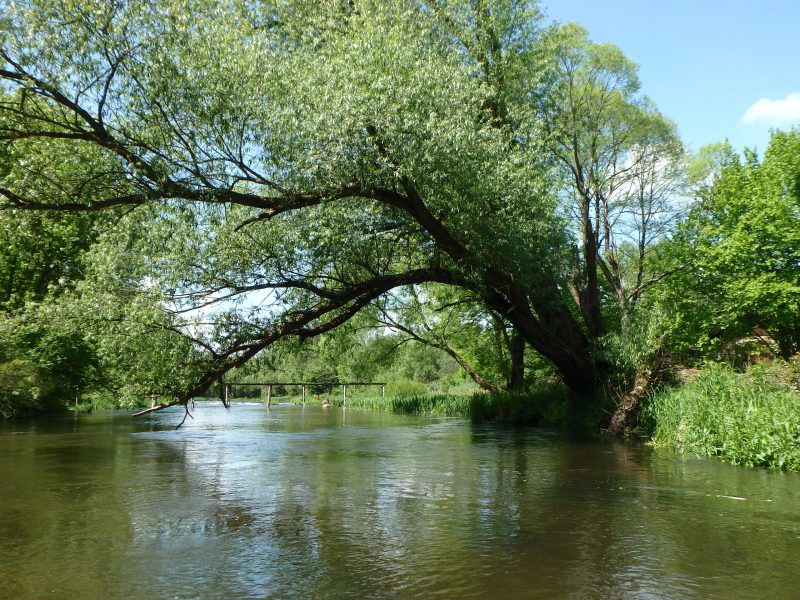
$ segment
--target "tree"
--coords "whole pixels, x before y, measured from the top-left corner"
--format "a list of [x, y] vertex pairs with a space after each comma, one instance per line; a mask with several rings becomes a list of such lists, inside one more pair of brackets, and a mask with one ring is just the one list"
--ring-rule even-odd
[[[92, 348], [77, 329], [65, 330], [45, 306], [69, 292], [83, 275], [83, 255], [96, 239], [101, 229], [113, 215], [80, 213], [69, 214], [32, 212], [11, 209], [0, 213], [0, 366], [6, 374], [0, 393], [5, 404], [2, 415], [10, 416], [56, 408], [64, 401], [72, 402], [85, 389], [98, 381], [97, 360]], [[24, 178], [30, 157], [26, 145], [0, 144], [0, 179], [5, 181], [13, 178], [13, 173]], [[50, 171], [54, 178], [58, 169], [57, 165]], [[67, 157], [50, 156], [56, 162]], [[4, 96], [3, 100], [12, 101], [12, 96]]]
[[[592, 340], [604, 332], [594, 306], [575, 314], [567, 288], [570, 231], [560, 217], [547, 108], [557, 103], [560, 73], [556, 59], [574, 41], [542, 26], [537, 6], [512, 0], [428, 2], [382, 1], [306, 3], [193, 2], [190, 11], [182, 0], [164, 0], [154, 5], [135, 2], [66, 1], [56, 5], [30, 0], [23, 3], [3, 3], [2, 85], [11, 98], [0, 102], [0, 135], [13, 149], [24, 143], [37, 150], [35, 164], [12, 168], [0, 182], [4, 207], [25, 210], [96, 211], [134, 209], [126, 218], [143, 232], [140, 238], [108, 237], [126, 250], [128, 286], [155, 289], [176, 315], [199, 315], [208, 325], [183, 334], [204, 357], [203, 374], [182, 391], [184, 400], [286, 336], [304, 339], [335, 329], [392, 289], [423, 284], [441, 284], [463, 288], [510, 325], [528, 345], [554, 363], [568, 385], [583, 394], [599, 388], [607, 374], [607, 365], [594, 354]], [[95, 168], [87, 171], [80, 160], [63, 164], [53, 185], [48, 155], [93, 153]], [[583, 245], [586, 278], [594, 277], [597, 235]], [[600, 293], [589, 283], [590, 305]]]
[[524, 341], [502, 317], [487, 309], [479, 297], [452, 286], [420, 286], [407, 288], [382, 298], [377, 302], [379, 313], [377, 322], [397, 332], [402, 341], [413, 341], [442, 351], [455, 361], [468, 377], [485, 390], [496, 393], [506, 389], [520, 389], [524, 382]]
[[670, 285], [658, 293], [660, 302], [670, 305], [676, 314], [675, 326], [671, 333], [676, 351], [689, 349], [715, 350], [720, 342], [753, 336], [759, 330], [767, 334], [764, 340], [775, 355], [788, 358], [800, 350], [800, 190], [800, 130], [794, 129], [788, 132], [774, 132], [763, 160], [759, 162], [753, 153], [745, 152], [744, 160], [727, 150], [718, 161], [718, 174], [699, 190], [699, 201], [682, 224], [670, 251], [670, 260], [675, 264], [690, 264], [691, 268], [678, 272]]
[[[90, 247], [103, 224], [109, 222], [106, 215], [76, 213], [68, 215], [50, 212], [31, 212], [12, 209], [0, 212], [0, 311], [6, 312], [19, 309], [28, 301], [40, 301], [49, 293], [59, 294], [68, 288], [70, 283], [80, 278], [82, 253]], [[39, 152], [20, 140], [18, 144], [0, 143], [0, 181], [13, 184], [15, 177], [24, 179], [29, 176], [36, 159], [32, 152]], [[47, 174], [53, 178], [52, 186], [60, 178], [59, 165], [77, 157], [50, 153], [47, 160], [52, 161]], [[7, 113], [0, 113], [0, 131], [9, 128]], [[14, 103], [14, 96], [0, 94], [0, 102]], [[89, 165], [90, 157], [84, 155], [78, 162]]]
[[635, 303], [646, 288], [662, 279], [664, 274], [646, 272], [649, 254], [670, 230], [677, 212], [674, 199], [681, 186], [683, 150], [672, 123], [666, 120], [646, 98], [640, 97], [637, 67], [614, 45], [590, 43], [584, 29], [571, 23], [558, 33], [565, 38], [554, 55], [557, 78], [552, 102], [546, 108], [553, 133], [548, 145], [558, 164], [565, 210], [581, 242], [573, 246], [571, 258], [571, 277], [566, 281], [590, 334], [598, 336], [616, 328], [603, 313], [602, 277], [617, 301], [623, 324], [630, 305]]

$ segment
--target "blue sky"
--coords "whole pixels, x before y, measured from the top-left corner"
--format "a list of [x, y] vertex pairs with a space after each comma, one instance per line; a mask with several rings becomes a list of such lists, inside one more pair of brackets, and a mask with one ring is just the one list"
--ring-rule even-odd
[[756, 147], [760, 155], [768, 143], [770, 126], [785, 129], [800, 123], [800, 0], [564, 0], [542, 0], [543, 8], [550, 19], [563, 22], [574, 21], [586, 27], [593, 41], [614, 43], [639, 65], [643, 93], [652, 98], [663, 113], [677, 123], [682, 139], [692, 149], [727, 138], [735, 148]]

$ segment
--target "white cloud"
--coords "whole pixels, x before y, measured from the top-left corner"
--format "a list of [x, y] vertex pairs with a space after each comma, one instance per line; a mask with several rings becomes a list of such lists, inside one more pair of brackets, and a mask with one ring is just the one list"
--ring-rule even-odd
[[742, 122], [746, 124], [761, 123], [771, 126], [781, 126], [792, 125], [800, 123], [800, 92], [788, 93], [784, 98], [774, 100], [766, 98], [760, 99], [748, 108], [742, 117]]

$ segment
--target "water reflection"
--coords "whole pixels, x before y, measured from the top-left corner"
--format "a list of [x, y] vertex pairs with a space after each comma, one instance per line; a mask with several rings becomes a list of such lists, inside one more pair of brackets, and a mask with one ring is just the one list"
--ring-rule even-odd
[[710, 460], [688, 459], [630, 444], [601, 444], [561, 440], [551, 432], [475, 427], [462, 420], [419, 419], [329, 408], [238, 406], [228, 411], [214, 405], [198, 405], [194, 420], [175, 433], [173, 416], [160, 414], [147, 421], [100, 415], [0, 428], [0, 597], [337, 598], [728, 597], [759, 597], [800, 588], [800, 476], [741, 469]]

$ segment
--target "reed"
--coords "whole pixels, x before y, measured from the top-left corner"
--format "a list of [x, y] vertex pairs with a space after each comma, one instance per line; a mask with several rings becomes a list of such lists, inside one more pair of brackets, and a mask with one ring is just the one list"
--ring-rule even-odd
[[776, 375], [778, 369], [757, 366], [744, 373], [738, 373], [724, 365], [712, 364], [704, 368], [697, 379], [680, 387], [663, 390], [651, 399], [646, 409], [651, 424], [653, 442], [658, 446], [672, 446], [699, 454], [717, 456], [736, 464], [792, 470], [800, 470], [800, 393]]
[[[468, 417], [470, 414], [470, 396], [462, 395], [447, 395], [443, 394], [427, 395], [399, 396], [389, 396], [385, 397], [368, 395], [348, 397], [347, 407], [375, 411], [392, 412], [400, 414], [418, 415], [453, 416]], [[340, 398], [336, 403], [341, 404]]]
[[[469, 418], [476, 422], [494, 422], [516, 425], [539, 425], [560, 426], [568, 424], [575, 427], [576, 401], [564, 386], [549, 386], [538, 390], [492, 394], [480, 392], [467, 395], [445, 394], [432, 394], [405, 396], [390, 396], [384, 397], [369, 395], [348, 397], [347, 407], [412, 415], [425, 415]], [[596, 430], [600, 418], [596, 411], [586, 415], [584, 420]], [[341, 405], [341, 399], [335, 403]]]

